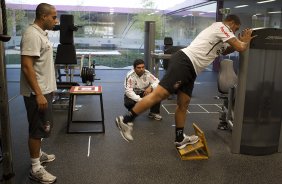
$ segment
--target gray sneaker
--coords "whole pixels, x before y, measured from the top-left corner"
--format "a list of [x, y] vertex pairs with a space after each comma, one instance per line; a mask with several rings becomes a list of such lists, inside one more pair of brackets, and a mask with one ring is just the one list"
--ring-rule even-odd
[[129, 125], [123, 122], [123, 118], [124, 120], [123, 116], [118, 116], [120, 117], [116, 117], [116, 125], [119, 129], [122, 136], [125, 140], [129, 142], [129, 141], [133, 141], [133, 138], [131, 134], [132, 134], [133, 129], [132, 125]]
[[154, 119], [158, 121], [162, 120], [162, 116], [161, 115], [156, 113], [152, 113], [150, 112], [148, 116], [149, 118]]
[[46, 171], [44, 167], [41, 167], [38, 171], [34, 173], [32, 170], [30, 171], [29, 178], [35, 181], [45, 184], [51, 184], [55, 182], [56, 181], [56, 177], [51, 174], [50, 173]]
[[55, 160], [55, 155], [53, 154], [48, 154], [44, 152], [42, 152], [42, 154], [40, 158], [40, 162], [41, 164], [51, 162]]
[[179, 149], [183, 149], [185, 147], [189, 144], [194, 144], [198, 142], [199, 141], [199, 137], [195, 135], [187, 136], [184, 134], [184, 139], [180, 142], [175, 142], [176, 147]]

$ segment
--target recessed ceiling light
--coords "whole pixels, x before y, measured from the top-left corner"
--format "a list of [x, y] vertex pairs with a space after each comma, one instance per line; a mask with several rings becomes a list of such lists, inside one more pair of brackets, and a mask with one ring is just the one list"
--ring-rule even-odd
[[259, 4], [271, 2], [275, 1], [277, 0], [264, 0], [266, 1], [262, 1], [256, 2]]
[[239, 5], [237, 6], [233, 7], [235, 8], [240, 8], [250, 6], [248, 5]]
[[267, 12], [270, 14], [282, 13], [282, 11], [274, 11], [272, 12]]

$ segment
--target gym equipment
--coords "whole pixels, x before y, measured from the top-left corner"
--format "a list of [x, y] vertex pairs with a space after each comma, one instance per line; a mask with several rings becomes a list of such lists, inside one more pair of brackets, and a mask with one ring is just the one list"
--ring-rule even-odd
[[167, 61], [171, 58], [171, 54], [184, 47], [176, 46], [172, 46], [173, 42], [171, 37], [166, 37], [164, 41], [164, 44], [168, 46], [167, 51], [166, 50], [164, 54], [159, 53], [155, 53], [155, 27], [156, 29], [155, 21], [145, 21], [145, 29], [144, 48], [144, 56], [145, 66], [147, 70], [148, 70], [154, 75], [158, 78], [159, 78], [159, 65], [160, 61], [166, 60]]
[[196, 143], [191, 145], [187, 145], [186, 147], [182, 149], [178, 149], [176, 148], [179, 155], [182, 160], [199, 160], [208, 159], [210, 155], [209, 149], [208, 148], [206, 139], [203, 131], [194, 123], [193, 122], [193, 127], [196, 135], [199, 137], [199, 141]]
[[57, 52], [55, 60], [55, 64], [77, 64], [76, 53], [74, 43], [73, 32], [78, 30], [78, 27], [74, 25], [73, 15], [63, 14], [60, 17], [61, 24], [60, 25], [55, 27], [55, 30], [60, 30], [60, 44], [58, 45]]
[[214, 98], [218, 99], [222, 99], [223, 100], [223, 104], [221, 107], [221, 111], [219, 112], [220, 118], [219, 116], [220, 122], [218, 126], [218, 129], [225, 130], [232, 130], [233, 125], [234, 113], [235, 92], [235, 89], [237, 85], [238, 79], [233, 66], [233, 61], [229, 59], [225, 59], [221, 61], [220, 60], [219, 66], [218, 79], [217, 77], [218, 90], [220, 94]]
[[[57, 71], [58, 76], [57, 77], [60, 83], [61, 82], [62, 82], [61, 78], [62, 76], [66, 76], [67, 80], [68, 78], [70, 83], [72, 80], [73, 75], [71, 65], [76, 65], [77, 61], [76, 52], [73, 39], [73, 31], [77, 31], [78, 27], [74, 26], [73, 15], [63, 14], [60, 17], [61, 24], [56, 26], [55, 26], [53, 30], [59, 30], [60, 32], [60, 43], [58, 46], [55, 59], [55, 63], [57, 68], [58, 73]], [[58, 65], [65, 65], [65, 74], [61, 74], [61, 67]]]
[[160, 54], [155, 53], [151, 53], [151, 57], [152, 59], [150, 60], [155, 61], [152, 64], [153, 67], [152, 67], [150, 72], [156, 77], [159, 78], [159, 65], [160, 61], [165, 59], [169, 60], [171, 57], [171, 55], [170, 54], [166, 54], [158, 53]]
[[152, 72], [154, 68], [153, 63], [151, 56], [151, 52], [152, 54], [155, 50], [155, 30], [156, 24], [155, 26], [155, 21], [145, 21], [145, 29], [144, 46], [144, 56], [145, 68], [151, 72]]
[[239, 153], [253, 155], [266, 155], [282, 151], [282, 113], [281, 109], [282, 99], [282, 74], [281, 70], [282, 66], [282, 29], [272, 28], [262, 28], [258, 29], [254, 29], [251, 35], [257, 35], [252, 40], [247, 50], [239, 55], [240, 59], [238, 77], [238, 85], [236, 89], [236, 95], [234, 115], [234, 123], [232, 131], [232, 144], [231, 151], [234, 153]]
[[82, 80], [82, 83], [84, 83], [89, 86], [92, 86], [92, 84], [94, 81], [95, 80], [100, 80], [94, 77], [97, 75], [95, 73], [95, 60], [91, 61], [90, 59], [90, 55], [88, 58], [88, 66], [86, 65], [85, 67], [84, 60], [85, 56], [83, 55], [82, 54], [80, 63], [80, 67], [81, 73], [80, 71], [80, 76]]
[[3, 32], [0, 36], [0, 117], [1, 129], [0, 133], [2, 158], [3, 174], [3, 178], [1, 179], [1, 183], [10, 184], [14, 184], [15, 182], [15, 175], [13, 167], [12, 151], [11, 130], [10, 126], [9, 109], [8, 97], [7, 86], [6, 72], [5, 55], [5, 51], [3, 43], [9, 41], [11, 37], [7, 34], [7, 26], [6, 7], [5, 0], [1, 0], [1, 10], [2, 14], [0, 16], [0, 31], [4, 31]]
[[[69, 103], [68, 118], [67, 129], [67, 133], [103, 133], [105, 132], [104, 117], [103, 99], [102, 96], [102, 86], [72, 86], [70, 90], [70, 98]], [[100, 104], [101, 120], [90, 120], [92, 121], [86, 120], [88, 121], [82, 120], [73, 120], [73, 112], [75, 109], [75, 97], [80, 96], [82, 95], [98, 95], [100, 100]], [[96, 126], [94, 125], [94, 129], [80, 130], [76, 130], [72, 129], [71, 124], [73, 124], [74, 123], [93, 123], [101, 125], [99, 128], [95, 128]]]
[[[165, 37], [164, 40], [164, 54], [172, 54], [176, 52], [181, 49], [185, 48], [186, 47], [180, 46], [173, 46], [173, 39], [170, 37]], [[167, 70], [169, 63], [169, 59], [163, 59], [163, 60], [162, 64], [164, 69]]]
[[[55, 64], [60, 65], [66, 65], [65, 68], [65, 74], [61, 74], [61, 69], [59, 66], [58, 73], [58, 78], [59, 82], [62, 82], [61, 78], [62, 76], [66, 76], [67, 80], [69, 77], [69, 82], [72, 82], [72, 79], [75, 74], [73, 73], [74, 71], [74, 66], [71, 65], [77, 65], [77, 61], [76, 50], [74, 44], [73, 32], [78, 30], [79, 29], [77, 28], [81, 26], [75, 26], [74, 23], [74, 19], [73, 15], [63, 14], [60, 16], [61, 24], [56, 26], [53, 30], [60, 30], [60, 43], [58, 46], [55, 60]], [[88, 85], [92, 85], [92, 83], [95, 79], [95, 62], [91, 63], [90, 59], [89, 57], [88, 64], [88, 68], [87, 66], [83, 66], [84, 60], [84, 55], [82, 55], [81, 60], [80, 74], [77, 76], [81, 76], [82, 80], [82, 82], [87, 84]]]
[[70, 90], [72, 86], [78, 86], [80, 85], [76, 82], [57, 82], [57, 89], [54, 93], [54, 95], [52, 105], [54, 109], [68, 109], [69, 105], [69, 90]]
[[0, 140], [0, 163], [1, 163], [3, 159], [2, 152], [2, 146], [1, 137]]

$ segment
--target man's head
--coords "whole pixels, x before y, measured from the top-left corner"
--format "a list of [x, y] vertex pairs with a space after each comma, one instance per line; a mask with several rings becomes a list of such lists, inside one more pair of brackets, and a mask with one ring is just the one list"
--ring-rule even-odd
[[223, 22], [228, 25], [235, 35], [235, 32], [238, 31], [241, 25], [241, 23], [239, 17], [235, 15], [231, 14], [230, 14], [228, 15], [227, 15]]
[[144, 74], [145, 70], [145, 62], [141, 59], [136, 59], [133, 64], [134, 69], [135, 73], [139, 76], [142, 76]]
[[44, 30], [52, 30], [54, 27], [58, 22], [57, 17], [57, 13], [55, 7], [49, 4], [45, 3], [42, 3], [38, 5], [36, 9], [36, 16], [35, 23]]

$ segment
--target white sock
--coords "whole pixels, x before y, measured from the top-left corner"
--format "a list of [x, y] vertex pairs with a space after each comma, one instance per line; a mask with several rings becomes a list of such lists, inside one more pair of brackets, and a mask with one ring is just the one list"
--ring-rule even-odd
[[[39, 159], [42, 155], [42, 151], [40, 147], [40, 150]], [[41, 138], [41, 143], [43, 140], [43, 138]]]
[[42, 167], [40, 163], [40, 159], [38, 158], [31, 158], [32, 170], [34, 173], [36, 172]]

